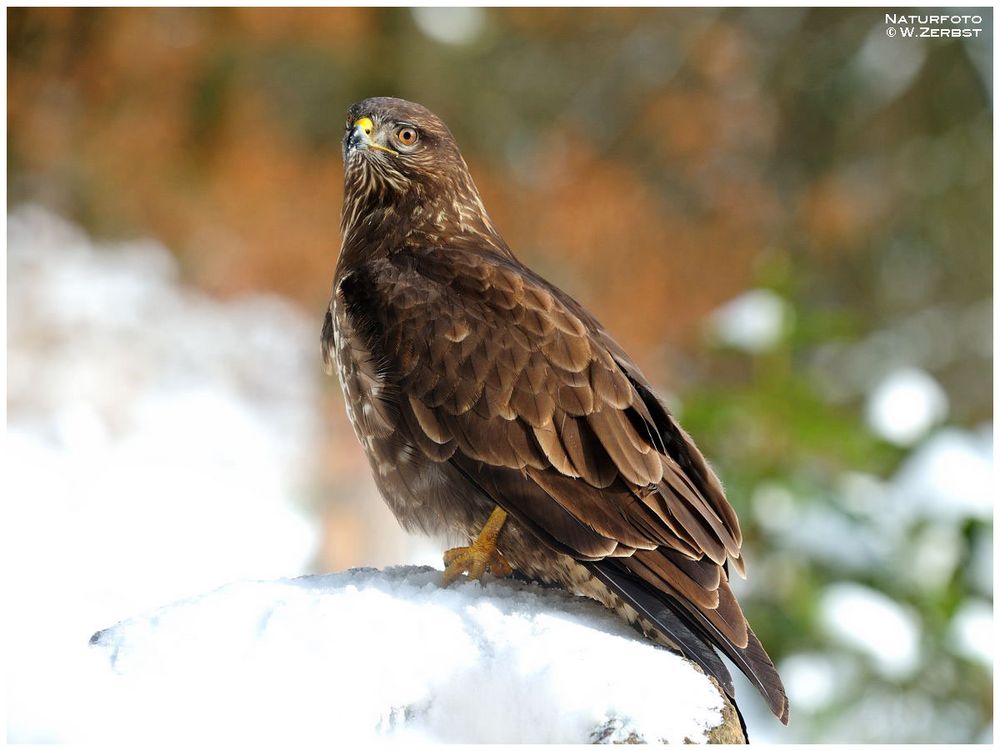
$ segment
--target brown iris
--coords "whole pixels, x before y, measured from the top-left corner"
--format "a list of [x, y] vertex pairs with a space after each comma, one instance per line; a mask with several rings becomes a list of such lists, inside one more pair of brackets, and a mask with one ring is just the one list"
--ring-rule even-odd
[[418, 138], [418, 135], [415, 129], [408, 127], [404, 127], [399, 130], [396, 135], [397, 140], [402, 144], [408, 146], [415, 144]]

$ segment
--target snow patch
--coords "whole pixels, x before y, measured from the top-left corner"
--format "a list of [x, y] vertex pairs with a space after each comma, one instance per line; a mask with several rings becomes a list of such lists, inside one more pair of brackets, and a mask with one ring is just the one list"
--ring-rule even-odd
[[374, 741], [496, 743], [580, 743], [634, 739], [671, 742], [705, 741], [707, 732], [721, 723], [722, 698], [711, 682], [682, 658], [645, 640], [598, 603], [557, 590], [509, 580], [461, 583], [444, 590], [439, 586], [440, 572], [429, 568], [403, 567], [386, 570], [358, 569], [339, 574], [233, 585], [129, 620], [96, 634], [92, 640], [88, 722], [73, 729], [72, 740], [131, 743], [152, 737], [165, 742], [194, 738], [208, 742], [347, 744]]
[[867, 655], [882, 674], [893, 679], [903, 678], [911, 674], [919, 665], [920, 623], [918, 617], [909, 609], [878, 591], [854, 583], [842, 582], [827, 587], [821, 598], [820, 608], [824, 626], [843, 643], [854, 647]]
[[950, 631], [950, 639], [956, 652], [972, 659], [977, 660], [988, 668], [993, 666], [994, 640], [993, 609], [992, 604], [984, 600], [974, 599], [963, 604], [952, 620]]
[[418, 28], [429, 38], [440, 43], [452, 45], [466, 45], [475, 41], [481, 34], [486, 26], [487, 18], [485, 9], [476, 7], [417, 7], [410, 10]]
[[937, 432], [908, 457], [893, 480], [892, 491], [900, 511], [910, 515], [919, 514], [930, 518], [955, 521], [969, 518], [987, 521], [992, 519], [994, 496], [992, 452], [993, 448], [992, 425], [977, 431], [967, 431], [948, 427]]
[[889, 373], [874, 389], [869, 396], [866, 411], [867, 422], [875, 433], [886, 440], [901, 446], [912, 445], [946, 417], [948, 412], [948, 397], [936, 380], [924, 371], [913, 368], [902, 368]]
[[713, 312], [705, 321], [709, 336], [722, 344], [751, 353], [760, 353], [774, 349], [781, 341], [791, 324], [792, 312], [785, 300], [773, 291], [766, 289], [752, 289], [731, 300]]
[[798, 653], [783, 660], [779, 666], [791, 705], [797, 710], [805, 712], [817, 711], [829, 704], [839, 696], [852, 677], [850, 667], [842, 658], [820, 653]]
[[304, 513], [303, 477], [319, 437], [317, 323], [280, 298], [257, 295], [221, 302], [181, 284], [173, 256], [150, 240], [101, 246], [71, 225], [38, 208], [22, 207], [8, 214], [8, 426], [6, 445], [3, 561], [8, 575], [5, 603], [8, 739], [23, 742], [57, 740], [81, 713], [79, 673], [87, 671], [83, 645], [89, 633], [125, 613], [137, 612], [238, 579], [289, 576], [305, 573], [316, 544], [316, 531]]

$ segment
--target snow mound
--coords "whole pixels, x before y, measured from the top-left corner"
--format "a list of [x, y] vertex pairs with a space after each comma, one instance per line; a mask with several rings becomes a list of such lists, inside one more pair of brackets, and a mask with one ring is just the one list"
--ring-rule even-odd
[[386, 570], [358, 569], [338, 574], [235, 584], [121, 623], [92, 636], [90, 654], [93, 688], [85, 725], [74, 740], [95, 742], [176, 741], [336, 744], [378, 741], [495, 743], [704, 742], [722, 721], [723, 700], [712, 682], [683, 659], [646, 641], [598, 603], [557, 590], [509, 580], [459, 583], [445, 590], [439, 586], [440, 572], [426, 567], [399, 567]]
[[317, 323], [288, 302], [274, 296], [250, 295], [220, 301], [183, 284], [174, 256], [156, 242], [136, 241], [109, 244], [92, 240], [82, 230], [37, 207], [25, 206], [7, 214], [8, 315], [7, 430], [5, 449], [2, 559], [6, 576], [3, 669], [7, 687], [7, 738], [12, 742], [52, 742], [68, 737], [64, 724], [76, 722], [82, 688], [76, 670], [86, 652], [86, 635], [126, 613], [136, 613], [237, 580], [305, 574], [317, 542], [317, 528], [308, 515], [310, 466], [322, 438]]

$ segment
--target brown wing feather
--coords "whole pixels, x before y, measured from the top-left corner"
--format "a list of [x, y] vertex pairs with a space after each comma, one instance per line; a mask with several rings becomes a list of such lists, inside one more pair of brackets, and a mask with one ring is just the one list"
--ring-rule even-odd
[[719, 482], [702, 455], [657, 398], [624, 352], [579, 305], [510, 259], [455, 250], [414, 249], [371, 262], [385, 358], [394, 370], [400, 395], [402, 422], [416, 447], [435, 462], [447, 460], [554, 549], [588, 562], [614, 557], [649, 587], [679, 602], [727, 653], [764, 672], [763, 682], [779, 681], [755, 639], [729, 586], [723, 566], [728, 560], [742, 573], [740, 527]]
[[[513, 261], [456, 250], [416, 249], [372, 262], [384, 346], [392, 348], [383, 355], [398, 369], [398, 387], [410, 406], [407, 425], [419, 427], [427, 440], [413, 440], [436, 460], [445, 452], [436, 447], [454, 442], [463, 455], [491, 466], [533, 470], [558, 479], [564, 499], [574, 496], [562, 487], [564, 477], [580, 488], [608, 489], [619, 480], [629, 492], [598, 494], [594, 503], [565, 501], [564, 508], [589, 524], [597, 503], [635, 529], [620, 542], [631, 547], [666, 545], [693, 559], [705, 556], [719, 564], [739, 557], [739, 528], [717, 482], [700, 455], [691, 451], [679, 458], [664, 450], [673, 443], [687, 447], [690, 443], [658, 402], [653, 410], [635, 366], [619, 364], [624, 355], [584, 310]], [[648, 507], [641, 517], [630, 511], [637, 503]], [[664, 422], [673, 433], [664, 438]]]
[[640, 503], [623, 483], [619, 482], [608, 488], [602, 489], [594, 488], [557, 472], [531, 469], [526, 473], [549, 497], [576, 518], [580, 519], [600, 534], [633, 548], [654, 549], [660, 544], [664, 544], [665, 536], [654, 536], [635, 523], [634, 518], [643, 512], [638, 507]]
[[[411, 403], [401, 403], [399, 411], [402, 427], [420, 451], [426, 456], [436, 462], [444, 462], [449, 460], [456, 451], [456, 442], [449, 437], [441, 442], [434, 440], [428, 433], [417, 417]], [[443, 438], [443, 434], [438, 435]]]
[[618, 476], [618, 469], [585, 419], [566, 415], [559, 422], [559, 434], [564, 448], [576, 471], [589, 485], [599, 488], [608, 487]]
[[[671, 589], [682, 596], [684, 601], [695, 607], [730, 641], [738, 648], [745, 648], [747, 644], [747, 622], [720, 567], [705, 560], [680, 565], [664, 551], [638, 551], [626, 564], [648, 582], [661, 589]], [[721, 575], [714, 587], [708, 587], [698, 582], [696, 576], [705, 576], [705, 573], [694, 573], [697, 568], [718, 570]]]

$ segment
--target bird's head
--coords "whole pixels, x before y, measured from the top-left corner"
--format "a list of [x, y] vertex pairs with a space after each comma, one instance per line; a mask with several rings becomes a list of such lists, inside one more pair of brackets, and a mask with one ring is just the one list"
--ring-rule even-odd
[[452, 177], [455, 172], [467, 172], [466, 165], [448, 128], [439, 118], [422, 105], [392, 97], [373, 97], [354, 104], [349, 109], [343, 143], [345, 171], [349, 179], [354, 176], [381, 183], [385, 188], [400, 192], [429, 186]]
[[396, 98], [374, 97], [355, 103], [349, 108], [343, 144], [345, 181], [343, 228], [345, 236], [360, 226], [370, 227], [391, 220], [402, 231], [421, 232], [432, 237], [460, 236], [471, 232], [492, 237], [496, 235], [457, 144], [445, 123], [423, 105]]

